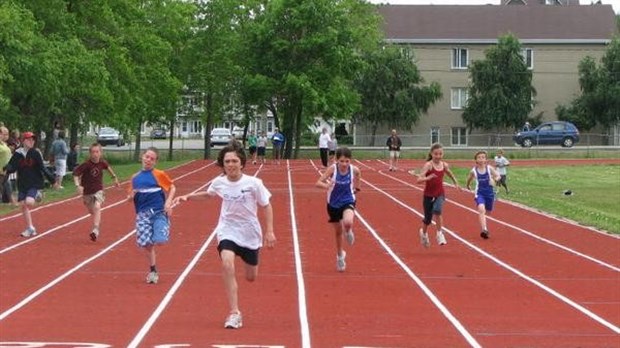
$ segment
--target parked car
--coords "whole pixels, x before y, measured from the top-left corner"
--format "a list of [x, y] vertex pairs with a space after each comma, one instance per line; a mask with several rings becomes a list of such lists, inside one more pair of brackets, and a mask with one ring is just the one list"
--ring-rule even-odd
[[236, 139], [241, 140], [243, 137], [244, 128], [236, 126], [233, 129], [232, 133], [235, 137]]
[[569, 122], [559, 121], [554, 121], [550, 122], [546, 122], [531, 130], [527, 131], [522, 131], [515, 134], [514, 139], [515, 143], [524, 147], [530, 147], [534, 145], [560, 145], [564, 147], [572, 147], [574, 144], [579, 142], [579, 132], [575, 125]]
[[124, 141], [123, 137], [119, 131], [113, 128], [107, 127], [102, 127], [97, 134], [96, 141], [103, 146], [108, 145], [114, 145], [121, 146], [125, 145], [125, 141]]
[[226, 128], [213, 128], [210, 135], [210, 142], [211, 146], [218, 145], [227, 145], [233, 137], [233, 136], [230, 130]]
[[163, 129], [153, 129], [151, 132], [151, 136], [150, 134], [151, 139], [166, 139], [167, 135], [166, 136], [166, 131]]

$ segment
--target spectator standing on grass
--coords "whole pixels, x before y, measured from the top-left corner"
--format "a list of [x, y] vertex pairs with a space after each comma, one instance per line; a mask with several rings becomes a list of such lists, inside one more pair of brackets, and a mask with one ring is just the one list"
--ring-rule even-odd
[[145, 250], [149, 262], [150, 268], [145, 281], [150, 284], [156, 284], [159, 278], [156, 263], [156, 245], [163, 245], [169, 241], [170, 218], [172, 211], [172, 202], [175, 195], [176, 189], [171, 178], [163, 171], [155, 168], [159, 155], [158, 149], [150, 147], [141, 155], [142, 169], [132, 177], [131, 182], [129, 199], [133, 199], [136, 213], [136, 237], [137, 245]]
[[72, 172], [78, 164], [78, 158], [79, 144], [75, 143], [74, 143], [70, 146], [70, 150], [68, 155], [67, 156], [67, 170]]
[[63, 179], [66, 174], [67, 168], [67, 156], [69, 153], [69, 149], [65, 140], [65, 131], [59, 130], [57, 136], [51, 146], [51, 153], [54, 159], [54, 167], [56, 179], [57, 187], [61, 189], [63, 188], [62, 183]]
[[5, 169], [9, 173], [17, 172], [18, 199], [26, 224], [26, 228], [20, 235], [24, 237], [31, 237], [37, 235], [32, 219], [30, 209], [34, 206], [36, 202], [40, 202], [42, 198], [42, 192], [44, 185], [44, 175], [54, 188], [58, 188], [54, 176], [44, 165], [43, 158], [40, 151], [35, 148], [35, 135], [31, 132], [24, 132], [22, 135], [22, 146], [15, 151]]
[[285, 137], [279, 130], [279, 128], [275, 128], [274, 133], [271, 138], [272, 143], [273, 147], [273, 157], [276, 164], [280, 164], [280, 160], [282, 159], [282, 153], [285, 142]]
[[89, 235], [93, 242], [98, 239], [100, 232], [101, 210], [102, 205], [105, 199], [103, 188], [103, 171], [107, 170], [114, 180], [117, 187], [121, 187], [116, 175], [108, 163], [102, 158], [103, 152], [101, 145], [96, 142], [89, 147], [89, 157], [86, 161], [75, 168], [73, 172], [73, 177], [76, 188], [93, 219], [93, 227]]
[[349, 245], [353, 245], [355, 238], [352, 228], [354, 221], [354, 213], [356, 205], [356, 193], [360, 192], [361, 172], [359, 168], [351, 164], [352, 154], [351, 150], [346, 147], [341, 147], [336, 150], [336, 158], [337, 162], [329, 166], [316, 183], [316, 186], [327, 190], [327, 211], [329, 219], [328, 222], [332, 224], [335, 232], [336, 246], [337, 255], [336, 260], [336, 267], [337, 271], [342, 272], [346, 270], [346, 252], [343, 247], [343, 234]]
[[0, 201], [3, 203], [9, 203], [11, 200], [12, 190], [9, 182], [8, 175], [4, 169], [4, 168], [9, 162], [12, 156], [12, 152], [10, 148], [7, 143], [9, 136], [9, 132], [7, 128], [3, 126], [0, 126]]
[[329, 153], [328, 151], [329, 159], [330, 163], [335, 163], [336, 161], [335, 155], [338, 144], [337, 139], [334, 133], [331, 134], [331, 139], [328, 144]]
[[471, 190], [471, 185], [472, 181], [476, 181], [476, 187], [474, 191], [474, 200], [477, 206], [481, 231], [480, 236], [484, 239], [488, 239], [490, 235], [487, 225], [486, 214], [492, 212], [495, 198], [494, 189], [495, 183], [500, 180], [500, 176], [496, 170], [487, 163], [487, 155], [486, 151], [477, 151], [474, 157], [476, 165], [469, 172], [466, 185], [468, 190]]
[[502, 149], [498, 149], [495, 157], [494, 158], [496, 169], [500, 176], [500, 178], [497, 184], [504, 187], [507, 194], [510, 192], [507, 186], [507, 168], [510, 164], [510, 161], [504, 156], [504, 152]]
[[266, 145], [267, 146], [268, 139], [264, 130], [257, 139], [257, 157], [261, 164], [265, 164]]
[[[444, 245], [448, 243], [442, 230], [443, 226], [442, 208], [445, 200], [444, 177], [446, 175], [452, 180], [456, 188], [460, 190], [458, 183], [450, 168], [449, 164], [443, 161], [444, 152], [443, 147], [440, 143], [436, 143], [431, 146], [426, 163], [422, 167], [421, 171], [417, 176], [417, 183], [425, 183], [423, 195], [423, 205], [424, 217], [422, 221], [422, 226], [419, 231], [420, 242], [426, 248], [430, 247], [430, 242], [428, 234], [428, 227], [431, 223], [434, 215], [436, 226], [436, 240], [439, 245]], [[411, 174], [416, 175], [414, 171], [410, 171]]]
[[[238, 255], [244, 263], [246, 280], [252, 282], [257, 278], [258, 273], [259, 253], [263, 243], [271, 248], [275, 245], [276, 239], [273, 229], [273, 211], [270, 202], [271, 194], [260, 179], [242, 173], [246, 163], [245, 153], [241, 147], [230, 145], [222, 149], [218, 155], [217, 164], [223, 169], [224, 175], [216, 177], [206, 190], [181, 196], [175, 199], [175, 204], [194, 198], [202, 197], [206, 198], [219, 196], [222, 200], [219, 220], [215, 230], [218, 242], [218, 249], [221, 261], [223, 280], [230, 311], [224, 323], [224, 328], [237, 329], [242, 327], [242, 316], [239, 306], [235, 264], [235, 260]], [[263, 236], [257, 213], [258, 205], [262, 208], [266, 232]]]
[[257, 136], [256, 136], [254, 131], [251, 131], [249, 136], [248, 139], [248, 148], [250, 155], [252, 158], [252, 164], [256, 164], [257, 154]]
[[331, 141], [331, 138], [326, 127], [323, 127], [321, 133], [319, 137], [318, 146], [319, 146], [320, 156], [323, 167], [327, 167], [328, 163], [329, 142]]
[[388, 147], [389, 155], [389, 171], [396, 171], [398, 162], [400, 155], [400, 149], [402, 145], [402, 142], [395, 129], [392, 129], [390, 137], [386, 140], [386, 146]]

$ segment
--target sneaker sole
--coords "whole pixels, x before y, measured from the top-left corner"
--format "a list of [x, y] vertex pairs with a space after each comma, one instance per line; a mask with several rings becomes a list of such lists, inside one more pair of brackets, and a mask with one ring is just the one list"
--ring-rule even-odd
[[98, 235], [93, 232], [91, 232], [89, 236], [90, 236], [91, 241], [95, 242], [96, 240], [97, 242], [98, 236]]

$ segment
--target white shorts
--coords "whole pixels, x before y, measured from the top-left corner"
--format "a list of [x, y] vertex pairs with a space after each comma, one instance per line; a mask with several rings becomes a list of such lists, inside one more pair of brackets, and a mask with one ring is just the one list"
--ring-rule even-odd
[[63, 177], [66, 175], [67, 163], [66, 159], [56, 159], [54, 162], [55, 171], [55, 175], [58, 177]]
[[396, 151], [392, 150], [390, 152], [390, 158], [393, 158], [398, 159], [400, 156], [400, 151]]

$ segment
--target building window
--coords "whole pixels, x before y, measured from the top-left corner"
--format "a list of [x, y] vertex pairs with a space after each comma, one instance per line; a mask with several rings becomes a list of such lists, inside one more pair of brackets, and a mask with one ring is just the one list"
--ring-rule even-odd
[[438, 143], [440, 142], [440, 128], [438, 127], [432, 127], [430, 131], [430, 136], [431, 144]]
[[451, 145], [454, 146], [466, 146], [467, 144], [467, 134], [466, 130], [468, 130], [464, 127], [453, 127], [451, 130]]
[[187, 124], [187, 122], [183, 121], [181, 124], [181, 131], [184, 133], [186, 133], [188, 129]]
[[453, 49], [452, 50], [452, 69], [467, 69], [468, 65], [468, 50], [463, 48], [455, 48]]
[[528, 69], [533, 69], [533, 49], [531, 48], [524, 48], [521, 50], [521, 54]]
[[467, 88], [451, 88], [451, 108], [454, 109], [462, 109], [467, 105], [468, 97], [468, 92]]
[[195, 133], [193, 134], [202, 133], [202, 125], [200, 121], [192, 121], [190, 125], [190, 133]]

